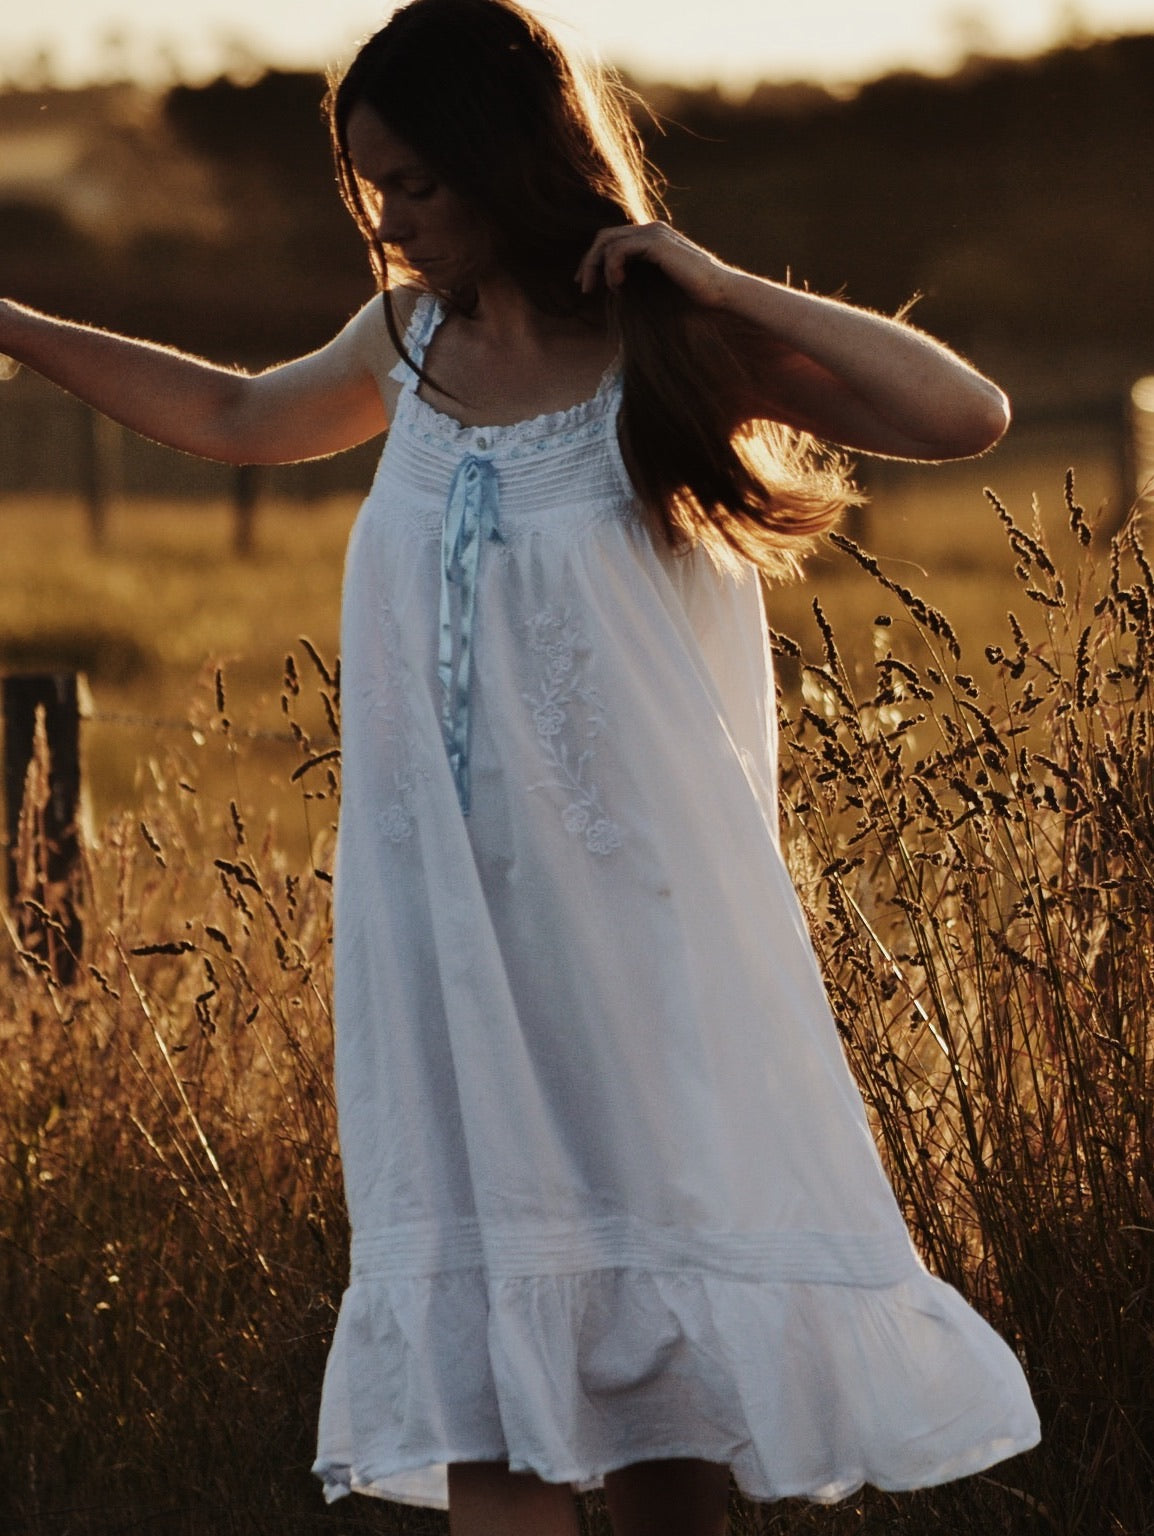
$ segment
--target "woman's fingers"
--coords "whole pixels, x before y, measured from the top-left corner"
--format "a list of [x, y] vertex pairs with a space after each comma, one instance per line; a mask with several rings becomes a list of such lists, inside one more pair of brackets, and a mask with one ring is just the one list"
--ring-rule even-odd
[[661, 250], [664, 232], [673, 233], [667, 226], [658, 224], [614, 226], [600, 230], [579, 268], [578, 277], [584, 292], [589, 292], [600, 279], [611, 289], [617, 288], [625, 279], [627, 261], [641, 257], [662, 265]]
[[619, 288], [626, 278], [628, 262], [643, 259], [660, 268], [692, 297], [705, 304], [717, 303], [720, 276], [726, 269], [714, 257], [666, 224], [656, 222], [651, 224], [614, 226], [600, 230], [578, 268], [576, 279], [583, 293], [589, 293], [602, 281], [611, 291]]
[[591, 292], [603, 280], [607, 286], [616, 286], [623, 275], [623, 257], [620, 259], [622, 270], [614, 282], [607, 260], [610, 245], [614, 237], [626, 236], [632, 231], [633, 225], [600, 230], [578, 268], [577, 281], [583, 293]]

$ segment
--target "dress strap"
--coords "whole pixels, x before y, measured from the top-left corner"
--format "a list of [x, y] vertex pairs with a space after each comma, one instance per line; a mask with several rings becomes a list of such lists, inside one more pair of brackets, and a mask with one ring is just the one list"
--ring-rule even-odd
[[[404, 338], [404, 350], [417, 368], [423, 367], [425, 354], [431, 338], [442, 318], [444, 312], [439, 300], [432, 293], [421, 293], [417, 299]], [[415, 387], [417, 374], [402, 357], [390, 372], [389, 377], [403, 385]]]

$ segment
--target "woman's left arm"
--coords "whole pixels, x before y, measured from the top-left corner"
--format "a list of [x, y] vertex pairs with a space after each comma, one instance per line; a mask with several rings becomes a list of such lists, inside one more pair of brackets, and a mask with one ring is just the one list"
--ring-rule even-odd
[[600, 232], [578, 270], [577, 281], [586, 293], [601, 279], [613, 290], [626, 280], [628, 262], [641, 259], [656, 265], [702, 307], [727, 312], [765, 335], [764, 357], [752, 360], [759, 398], [749, 412], [779, 420], [831, 442], [864, 452], [899, 458], [934, 460], [961, 458], [982, 453], [999, 440], [1009, 424], [1009, 403], [1000, 389], [947, 348], [907, 323], [752, 275], [725, 264], [665, 224], [611, 227]]

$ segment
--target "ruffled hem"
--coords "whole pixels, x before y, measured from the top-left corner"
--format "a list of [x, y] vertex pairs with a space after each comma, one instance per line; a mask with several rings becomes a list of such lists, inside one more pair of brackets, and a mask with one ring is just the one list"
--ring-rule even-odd
[[920, 1268], [899, 1282], [876, 1287], [739, 1280], [708, 1274], [616, 1269], [495, 1281], [480, 1270], [354, 1281], [345, 1296], [326, 1374], [316, 1471], [330, 1501], [354, 1490], [414, 1505], [446, 1507], [448, 1462], [498, 1459], [551, 1482], [594, 1488], [608, 1471], [643, 1460], [693, 1456], [730, 1465], [742, 1494], [757, 1500], [799, 1497], [834, 1503], [868, 1483], [887, 1491], [927, 1487], [974, 1473], [1036, 1445], [1040, 1427], [1019, 1363], [1006, 1345], [955, 1291]]

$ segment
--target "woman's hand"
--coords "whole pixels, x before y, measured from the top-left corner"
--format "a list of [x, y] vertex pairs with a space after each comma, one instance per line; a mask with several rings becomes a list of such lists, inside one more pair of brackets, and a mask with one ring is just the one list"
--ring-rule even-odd
[[611, 226], [598, 233], [578, 268], [576, 279], [582, 293], [591, 293], [601, 281], [611, 290], [617, 290], [625, 280], [629, 261], [643, 260], [659, 268], [695, 302], [704, 307], [718, 307], [724, 304], [727, 285], [737, 272], [664, 222], [654, 222], [648, 224]]

